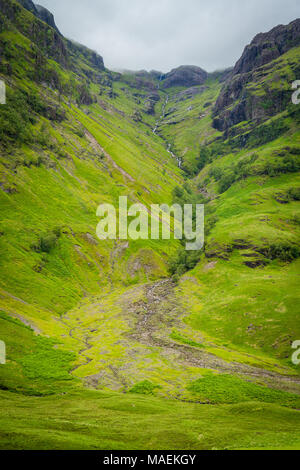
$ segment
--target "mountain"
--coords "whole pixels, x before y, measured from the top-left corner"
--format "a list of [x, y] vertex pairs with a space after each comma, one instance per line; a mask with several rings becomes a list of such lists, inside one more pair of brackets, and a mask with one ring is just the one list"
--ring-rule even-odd
[[181, 66], [173, 70], [162, 77], [163, 85], [164, 88], [176, 87], [177, 86], [190, 87], [198, 85], [202, 85], [207, 79], [207, 72], [199, 67], [193, 66]]
[[36, 6], [32, 1], [33, 0], [18, 0], [18, 4], [19, 3], [26, 9], [32, 13], [36, 16], [38, 17], [38, 14]]
[[282, 25], [273, 28], [270, 32], [258, 34], [253, 40], [250, 45], [246, 46], [241, 58], [239, 59], [234, 68], [233, 75], [250, 72], [255, 68], [260, 67], [276, 59], [287, 52], [292, 48], [300, 45], [300, 19], [297, 19], [286, 26]]
[[36, 5], [37, 15], [39, 19], [40, 19], [56, 30], [59, 34], [59, 31], [55, 23], [53, 14], [47, 10], [47, 9], [40, 5]]
[[286, 26], [279, 26], [267, 33], [257, 35], [251, 43], [245, 49], [242, 56], [235, 66], [226, 84], [217, 100], [214, 110], [215, 119], [214, 123], [215, 129], [232, 133], [232, 127], [236, 130], [235, 126], [246, 121], [252, 121], [255, 125], [285, 110], [290, 101], [291, 83], [296, 80], [300, 73], [299, 57], [298, 48], [300, 44], [300, 20], [298, 19]]
[[[0, 393], [2, 404], [0, 418], [0, 449], [176, 449], [299, 448], [300, 368], [292, 362], [293, 342], [300, 338], [298, 275], [300, 248], [299, 208], [300, 190], [300, 157], [299, 106], [292, 103], [292, 82], [299, 78], [299, 20], [256, 37], [234, 68], [209, 75], [199, 67], [181, 66], [166, 74], [156, 71], [108, 71], [100, 54], [65, 38], [56, 28], [53, 16], [30, 1], [0, 0], [0, 79], [6, 83], [7, 105], [0, 105], [0, 340], [6, 343], [6, 365], [0, 365]], [[179, 240], [99, 240], [96, 234], [98, 205], [104, 203], [118, 205], [120, 196], [128, 196], [128, 204], [139, 203], [149, 212], [152, 204], [205, 204], [205, 247], [199, 252], [187, 252]]]
[[54, 29], [59, 33], [59, 31], [55, 23], [54, 17], [52, 13], [48, 11], [45, 7], [41, 6], [42, 5], [35, 4], [30, 0], [19, 0], [19, 3], [25, 8], [32, 13], [38, 18], [46, 23]]

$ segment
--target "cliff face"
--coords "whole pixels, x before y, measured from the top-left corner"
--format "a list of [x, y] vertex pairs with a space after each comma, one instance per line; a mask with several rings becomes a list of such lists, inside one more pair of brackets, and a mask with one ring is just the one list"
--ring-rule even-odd
[[56, 30], [58, 33], [59, 31], [56, 25], [53, 14], [48, 10], [42, 6], [40, 5], [35, 5], [38, 15], [37, 15], [39, 19], [40, 19]]
[[32, 0], [18, 0], [19, 3], [26, 9], [32, 13], [38, 18], [46, 23], [54, 29], [59, 33], [59, 31], [55, 23], [54, 17], [52, 13], [44, 7], [33, 3]]
[[[299, 73], [299, 55], [295, 46], [300, 46], [300, 20], [298, 19], [286, 26], [279, 26], [264, 34], [258, 34], [251, 43], [246, 47], [242, 56], [236, 64], [225, 84], [219, 96], [214, 109], [214, 127], [226, 134], [234, 126], [244, 121], [262, 121], [285, 109], [290, 98], [290, 88], [285, 87], [287, 80], [296, 80]], [[277, 74], [273, 81], [265, 82], [264, 77], [269, 74], [271, 69]], [[289, 59], [287, 64], [282, 56], [289, 52]], [[285, 85], [281, 87], [279, 77]]]
[[[97, 79], [99, 73], [105, 70], [103, 59], [100, 55], [86, 47], [66, 39], [59, 31], [56, 25], [53, 14], [43, 7], [35, 4], [30, 0], [17, 0], [17, 2], [8, 2], [5, 0], [0, 0], [0, 10], [14, 23], [16, 23], [24, 35], [37, 45], [40, 53], [57, 61], [65, 67], [69, 67], [77, 69], [76, 63], [79, 58], [89, 66], [86, 69], [86, 76], [90, 79]], [[25, 22], [22, 16], [22, 7], [34, 15], [36, 19], [28, 17]], [[95, 69], [93, 72], [89, 68]]]
[[29, 11], [37, 15], [37, 10], [32, 0], [18, 0], [21, 5]]
[[254, 38], [250, 45], [246, 46], [242, 56], [236, 64], [234, 70], [234, 75], [249, 72], [256, 68], [262, 66], [279, 57], [293, 47], [300, 45], [300, 20], [298, 19], [286, 26], [280, 25], [274, 28], [269, 33], [260, 33]]
[[31, 0], [21, 0], [10, 2], [6, 0], [0, 0], [0, 12], [4, 15], [5, 21], [10, 23], [19, 29], [22, 34], [29, 39], [36, 45], [36, 55], [38, 56], [43, 55], [56, 61], [65, 67], [68, 66], [69, 60], [66, 42], [63, 36], [45, 22], [40, 20], [37, 8]]

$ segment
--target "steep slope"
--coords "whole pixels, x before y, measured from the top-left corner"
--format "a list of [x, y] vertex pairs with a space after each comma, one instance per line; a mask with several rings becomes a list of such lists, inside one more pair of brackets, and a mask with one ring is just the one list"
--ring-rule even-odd
[[250, 120], [252, 127], [285, 110], [291, 102], [291, 83], [298, 78], [300, 73], [299, 58], [300, 34], [300, 18], [287, 26], [280, 26], [265, 34], [259, 34], [245, 50], [241, 58], [237, 63], [226, 85], [218, 98], [214, 111], [214, 127], [219, 130], [226, 131], [228, 135], [234, 135], [241, 132]]
[[[29, 296], [41, 305], [53, 309], [52, 289], [61, 300], [54, 309], [60, 313], [65, 311], [67, 305], [74, 304], [87, 289], [94, 292], [107, 281], [110, 269], [110, 250], [95, 241], [96, 209], [101, 202], [117, 202], [119, 194], [127, 194], [133, 202], [139, 201], [146, 205], [154, 201], [170, 200], [172, 188], [180, 176], [172, 160], [160, 141], [151, 137], [151, 121], [137, 123], [132, 116], [139, 107], [133, 96], [126, 96], [119, 75], [107, 73], [92, 53], [80, 46], [71, 45], [42, 23], [13, 2], [5, 2], [4, 11], [8, 11], [7, 28], [1, 39], [3, 54], [2, 73], [6, 72], [9, 63], [11, 75], [5, 77], [7, 84], [8, 106], [1, 109], [1, 140], [2, 146], [1, 169], [1, 196], [6, 219], [2, 221], [2, 235], [1, 239], [6, 255], [1, 273], [6, 291], [14, 290], [18, 297]], [[37, 42], [51, 34], [53, 40], [60, 41], [63, 58], [48, 48], [37, 58], [36, 45], [14, 27], [19, 23], [19, 15], [24, 33], [32, 22], [37, 32]], [[19, 279], [6, 275], [14, 267], [16, 250], [23, 269]], [[159, 273], [164, 272], [163, 259], [157, 263], [155, 255], [151, 264]], [[130, 244], [126, 261], [130, 260], [131, 245], [136, 258], [139, 248], [137, 243]], [[82, 77], [90, 74], [94, 80], [99, 74], [98, 84]], [[10, 228], [15, 218], [19, 221], [12, 234]], [[15, 9], [13, 24], [9, 20], [13, 5]], [[37, 288], [35, 292], [26, 287], [32, 283]], [[51, 295], [44, 304], [42, 299], [44, 290], [46, 296]], [[62, 291], [60, 295], [53, 285], [61, 286]], [[149, 253], [158, 243], [149, 244]], [[41, 246], [45, 238], [50, 246]], [[26, 219], [17, 214], [27, 213]], [[77, 62], [71, 62], [74, 53]], [[75, 291], [73, 275], [77, 280]], [[70, 285], [69, 295], [65, 282]], [[87, 288], [83, 285], [88, 278]]]
[[233, 71], [234, 74], [246, 73], [256, 68], [258, 68], [276, 59], [287, 52], [292, 48], [300, 45], [300, 20], [298, 19], [286, 26], [280, 25], [272, 29], [270, 32], [258, 34], [253, 40], [250, 45], [247, 45], [241, 57], [236, 64]]
[[31, 0], [19, 0], [19, 3], [25, 8], [32, 13], [38, 18], [46, 23], [54, 29], [59, 33], [59, 31], [55, 23], [54, 17], [52, 13], [41, 5], [34, 4]]
[[[64, 328], [55, 320], [78, 303], [81, 298], [98, 293], [100, 289], [110, 290], [112, 286], [129, 285], [166, 276], [168, 255], [175, 247], [158, 242], [101, 243], [96, 237], [96, 207], [105, 201], [117, 204], [119, 195], [127, 195], [132, 202], [140, 202], [147, 206], [152, 202], [170, 201], [172, 189], [181, 179], [178, 169], [159, 138], [153, 138], [152, 129], [155, 120], [146, 113], [141, 98], [147, 98], [148, 90], [127, 89], [119, 74], [112, 74], [104, 69], [102, 58], [82, 46], [69, 42], [15, 2], [1, 2], [2, 25], [1, 40], [1, 77], [6, 81], [8, 105], [1, 108], [1, 238], [1, 309], [11, 316], [16, 317], [46, 334], [57, 337]], [[140, 113], [145, 119], [139, 123], [135, 120], [135, 113]], [[138, 90], [141, 99], [135, 96]]]
[[[290, 360], [292, 343], [299, 334], [299, 298], [296, 285], [299, 268], [299, 179], [300, 159], [299, 106], [292, 104], [292, 84], [298, 76], [300, 48], [292, 46], [299, 41], [298, 20], [285, 27], [279, 27], [280, 37], [289, 37], [292, 33], [294, 40], [282, 48], [282, 55], [274, 60], [270, 56], [267, 65], [256, 67], [254, 58], [252, 73], [237, 74], [239, 66], [235, 67], [233, 76], [223, 86], [212, 115], [204, 116], [196, 128], [199, 132], [192, 137], [190, 124], [193, 109], [198, 109], [200, 97], [204, 98], [209, 89], [202, 91], [202, 95], [188, 98], [180, 115], [181, 105], [172, 106], [178, 94], [178, 89], [173, 92], [174, 100], [160, 130], [163, 135], [172, 135], [174, 140], [173, 151], [182, 156], [184, 168], [190, 176], [201, 170], [193, 182], [206, 203], [206, 241], [205, 252], [196, 268], [190, 274], [191, 278], [183, 282], [189, 307], [194, 312], [187, 321], [189, 325], [206, 333], [207, 337], [246, 351], [263, 351], [274, 357]], [[173, 267], [174, 272], [180, 273], [187, 269], [186, 258], [179, 256]], [[245, 109], [245, 102], [249, 108], [249, 115], [239, 116], [238, 110]], [[257, 36], [261, 42], [270, 38], [267, 34]], [[237, 82], [244, 84], [240, 90], [235, 88]], [[207, 108], [211, 110], [214, 104], [207, 103]], [[212, 120], [218, 110], [221, 115]], [[230, 101], [223, 105], [226, 95]], [[195, 293], [191, 301], [191, 291]], [[248, 56], [247, 47], [244, 56]]]
[[[64, 38], [56, 29], [54, 19], [30, 1], [0, 0], [0, 78], [6, 81], [8, 106], [0, 106], [0, 315], [1, 339], [7, 343], [7, 364], [0, 367], [1, 397], [9, 410], [19, 407], [15, 419], [9, 422], [5, 408], [0, 419], [1, 448], [189, 448], [288, 447], [299, 446], [299, 370], [291, 362], [291, 343], [300, 337], [297, 280], [299, 269], [299, 107], [291, 104], [291, 82], [297, 77], [299, 59], [298, 22], [257, 38], [249, 49], [233, 70], [209, 75], [198, 67], [180, 67], [165, 75], [154, 71], [114, 73], [106, 69], [101, 55]], [[96, 207], [103, 202], [117, 204], [119, 196], [126, 195], [131, 203], [140, 202], [149, 210], [151, 203], [197, 202], [206, 204], [206, 250], [189, 254], [176, 241], [99, 241], [96, 236]], [[53, 410], [53, 435], [40, 410]], [[144, 435], [132, 435], [132, 424], [138, 421]], [[122, 427], [117, 416], [124, 412], [129, 426]], [[121, 426], [127, 442], [115, 437]], [[37, 410], [29, 425], [28, 408]], [[243, 86], [231, 97], [236, 82]], [[261, 63], [261, 50], [269, 49]], [[162, 423], [154, 432], [153, 421]], [[153, 395], [174, 399], [161, 401]], [[275, 42], [279, 52], [271, 55]], [[245, 113], [236, 119], [237, 109]], [[284, 100], [275, 98], [283, 91]]]

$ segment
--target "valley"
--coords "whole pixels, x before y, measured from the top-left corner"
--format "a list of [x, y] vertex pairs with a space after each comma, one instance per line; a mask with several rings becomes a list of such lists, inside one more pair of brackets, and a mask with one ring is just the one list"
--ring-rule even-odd
[[[295, 449], [300, 447], [300, 367], [292, 362], [293, 342], [300, 339], [299, 257], [300, 253], [299, 203], [300, 197], [300, 107], [292, 103], [292, 84], [300, 75], [300, 20], [255, 37], [234, 68], [210, 74], [196, 66], [182, 66], [169, 72], [115, 72], [107, 69], [101, 56], [61, 35], [52, 17], [30, 1], [0, 0], [0, 80], [6, 81], [7, 105], [0, 105], [0, 339], [6, 343], [6, 364], [0, 366], [0, 449], [8, 449], [252, 449]], [[99, 240], [96, 233], [98, 205], [107, 203], [118, 207], [120, 196], [127, 196], [130, 204], [139, 203], [149, 212], [152, 204], [205, 204], [205, 245], [202, 251], [188, 252], [180, 240]]]

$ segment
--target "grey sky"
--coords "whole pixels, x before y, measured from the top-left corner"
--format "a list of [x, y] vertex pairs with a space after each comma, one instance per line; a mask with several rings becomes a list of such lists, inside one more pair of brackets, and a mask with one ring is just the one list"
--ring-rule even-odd
[[134, 70], [147, 69], [154, 69], [166, 72], [180, 65], [198, 65], [209, 71], [224, 68], [235, 64], [245, 47], [257, 33], [267, 31], [278, 24], [286, 24], [300, 16], [300, 0], [86, 0], [35, 0], [54, 13], [57, 25], [63, 34], [95, 50], [103, 56], [105, 64], [108, 68], [115, 69], [125, 68]]

